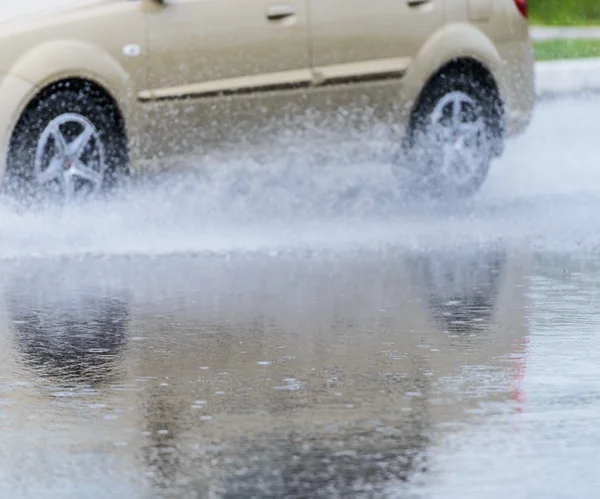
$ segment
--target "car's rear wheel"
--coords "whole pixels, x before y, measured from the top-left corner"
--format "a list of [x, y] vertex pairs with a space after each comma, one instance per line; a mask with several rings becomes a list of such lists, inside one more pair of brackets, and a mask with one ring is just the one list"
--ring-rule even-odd
[[413, 114], [408, 130], [406, 146], [406, 166], [409, 173], [409, 187], [412, 192], [438, 198], [442, 197], [463, 198], [475, 194], [486, 180], [492, 162], [502, 149], [503, 131], [501, 103], [495, 89], [466, 74], [451, 73], [440, 75], [427, 86]]
[[70, 202], [94, 198], [106, 192], [126, 177], [128, 166], [127, 148], [121, 120], [113, 104], [97, 92], [89, 88], [72, 89], [67, 86], [58, 86], [25, 110], [14, 131], [8, 158], [5, 185], [9, 193], [23, 200], [51, 200]]

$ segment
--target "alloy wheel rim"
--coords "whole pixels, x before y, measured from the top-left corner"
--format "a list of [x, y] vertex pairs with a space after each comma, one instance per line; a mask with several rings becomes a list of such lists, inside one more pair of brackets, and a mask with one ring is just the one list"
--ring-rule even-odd
[[66, 113], [55, 118], [46, 127], [40, 137], [36, 150], [34, 170], [35, 180], [39, 186], [49, 190], [58, 195], [67, 202], [86, 198], [96, 195], [102, 188], [106, 168], [104, 147], [97, 130], [91, 122], [86, 117], [73, 113]]
[[446, 181], [458, 186], [467, 184], [480, 174], [482, 168], [487, 160], [489, 140], [487, 136], [486, 124], [480, 107], [474, 99], [464, 92], [456, 91], [447, 94], [439, 100], [430, 116], [430, 135], [433, 139], [439, 152], [437, 162], [438, 172]]

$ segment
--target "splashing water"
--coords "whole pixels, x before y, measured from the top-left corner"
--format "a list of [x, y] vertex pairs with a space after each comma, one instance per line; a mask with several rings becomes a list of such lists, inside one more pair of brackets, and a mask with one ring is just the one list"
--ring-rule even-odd
[[391, 245], [426, 246], [500, 238], [509, 241], [596, 247], [600, 233], [588, 222], [600, 206], [600, 169], [596, 164], [600, 154], [600, 143], [592, 136], [600, 99], [572, 99], [540, 104], [530, 130], [524, 136], [509, 142], [504, 157], [494, 163], [491, 175], [482, 192], [471, 200], [451, 203], [408, 203], [388, 164], [352, 161], [341, 152], [335, 162], [316, 163], [307, 158], [303, 164], [275, 155], [266, 164], [255, 161], [226, 160], [184, 173], [163, 174], [158, 180], [141, 182], [109, 199], [86, 204], [20, 212], [7, 204], [0, 205], [0, 259], [90, 255], [160, 255], [178, 253], [248, 251], [274, 251], [299, 248], [346, 249]]

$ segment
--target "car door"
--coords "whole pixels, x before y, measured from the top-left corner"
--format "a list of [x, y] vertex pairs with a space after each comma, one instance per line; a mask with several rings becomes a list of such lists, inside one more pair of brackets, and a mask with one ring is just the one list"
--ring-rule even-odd
[[[398, 99], [401, 78], [411, 62], [425, 42], [445, 21], [444, 0], [309, 0], [310, 13], [312, 66], [319, 84], [312, 95], [312, 104], [319, 112], [314, 114], [320, 122], [313, 124], [328, 143], [337, 143], [349, 136], [353, 149], [345, 154], [356, 159], [363, 153], [370, 157], [373, 151], [389, 150], [385, 143], [395, 139], [394, 130], [397, 113], [395, 109], [403, 104]], [[367, 147], [372, 143], [374, 148]]]
[[312, 44], [312, 64], [318, 74], [325, 79], [337, 79], [360, 76], [366, 77], [383, 73], [397, 73], [403, 71], [430, 35], [443, 24], [445, 18], [443, 0], [310, 0]]
[[[186, 134], [203, 126], [206, 133], [215, 128], [225, 130], [240, 120], [231, 106], [231, 99], [238, 100], [248, 96], [308, 86], [311, 80], [309, 53], [307, 0], [177, 0], [166, 0], [155, 4], [147, 13], [149, 57], [149, 72], [147, 89], [138, 96], [151, 109], [152, 117], [154, 148], [165, 152], [183, 152], [186, 148], [183, 142], [195, 139]], [[210, 133], [202, 138], [203, 142], [210, 139]], [[179, 151], [173, 151], [175, 143], [179, 144]]]

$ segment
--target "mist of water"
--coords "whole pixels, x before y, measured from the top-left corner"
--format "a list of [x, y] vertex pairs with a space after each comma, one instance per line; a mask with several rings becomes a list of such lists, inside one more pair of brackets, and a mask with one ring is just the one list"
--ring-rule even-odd
[[424, 204], [408, 203], [387, 164], [354, 161], [342, 152], [330, 163], [291, 163], [283, 153], [264, 163], [240, 159], [219, 161], [202, 169], [181, 174], [164, 174], [157, 180], [139, 183], [109, 199], [83, 205], [23, 211], [6, 204], [0, 204], [0, 260], [27, 257], [142, 254], [159, 255], [178, 253], [249, 251], [276, 251], [301, 248], [344, 249], [369, 246], [402, 245], [426, 247], [439, 244], [459, 244], [496, 238], [523, 243], [596, 246], [600, 235], [592, 221], [600, 205], [600, 143], [594, 135], [600, 100], [579, 98], [538, 104], [532, 125], [525, 135], [509, 142], [504, 157], [494, 163], [490, 177], [481, 192], [471, 200], [451, 203]]

